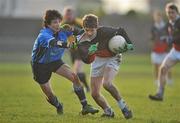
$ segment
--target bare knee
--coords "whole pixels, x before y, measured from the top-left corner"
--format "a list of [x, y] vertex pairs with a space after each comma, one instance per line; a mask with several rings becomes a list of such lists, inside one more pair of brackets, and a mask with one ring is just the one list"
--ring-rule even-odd
[[168, 69], [164, 66], [162, 66], [161, 65], [160, 70], [161, 75], [165, 75], [168, 71]]
[[79, 84], [79, 79], [77, 75], [75, 73], [71, 73], [69, 76], [69, 78], [72, 82], [77, 84], [78, 82]]
[[91, 94], [91, 96], [95, 99], [99, 98], [100, 97], [100, 93], [96, 91], [92, 91]]
[[50, 99], [54, 97], [54, 94], [52, 90], [50, 85], [48, 84], [43, 84], [45, 85], [40, 85], [41, 88], [43, 92], [46, 96], [49, 100]]
[[104, 82], [103, 85], [104, 89], [109, 90], [109, 89], [112, 85], [112, 83], [110, 82]]

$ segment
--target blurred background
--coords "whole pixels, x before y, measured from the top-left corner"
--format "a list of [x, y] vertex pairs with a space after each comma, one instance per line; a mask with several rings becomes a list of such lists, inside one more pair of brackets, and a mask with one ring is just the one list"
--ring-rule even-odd
[[175, 2], [179, 7], [180, 1], [178, 0], [0, 0], [0, 62], [26, 62], [30, 61], [31, 51], [34, 41], [41, 27], [42, 23], [42, 17], [44, 13], [47, 9], [57, 9], [62, 13], [63, 8], [68, 5], [74, 7], [79, 17], [83, 17], [84, 14], [89, 13], [93, 13], [99, 16], [100, 20], [100, 25], [118, 26], [124, 27], [128, 33], [130, 37], [134, 43], [135, 47], [134, 54], [146, 54], [150, 53], [150, 48], [149, 44], [150, 40], [150, 30], [152, 23], [152, 12], [155, 10], [161, 10], [164, 14], [164, 7], [167, 2]]

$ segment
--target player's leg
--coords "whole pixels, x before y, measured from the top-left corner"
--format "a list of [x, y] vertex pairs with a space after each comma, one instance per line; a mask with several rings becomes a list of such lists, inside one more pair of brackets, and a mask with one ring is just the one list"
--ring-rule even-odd
[[166, 81], [168, 85], [172, 85], [173, 83], [172, 77], [172, 73], [171, 70], [169, 70], [166, 77]]
[[44, 84], [40, 84], [40, 86], [43, 92], [46, 96], [48, 98], [46, 98], [48, 102], [52, 105], [57, 108], [57, 112], [58, 114], [62, 114], [63, 112], [63, 107], [61, 103], [60, 103], [55, 95], [52, 90], [50, 83], [50, 81], [49, 81]]
[[131, 110], [129, 110], [127, 105], [123, 99], [122, 98], [118, 90], [114, 84], [113, 83], [114, 78], [117, 73], [117, 71], [111, 67], [105, 67], [104, 71], [103, 80], [103, 86], [105, 89], [106, 90], [111, 94], [113, 98], [117, 101], [118, 105], [122, 112], [124, 116], [124, 117], [128, 119], [132, 117], [132, 113]]
[[158, 86], [159, 82], [158, 77], [158, 73], [161, 62], [162, 63], [161, 59], [162, 60], [161, 56], [162, 58], [162, 55], [155, 52], [152, 52], [151, 55], [151, 61], [153, 65], [154, 69], [153, 67], [154, 71], [153, 69], [154, 75], [154, 77], [155, 81], [154, 81], [157, 86]]
[[117, 71], [110, 67], [106, 67], [104, 70], [103, 81], [103, 86], [105, 89], [106, 90], [111, 94], [116, 101], [122, 100], [121, 99], [121, 97], [117, 89], [113, 83], [112, 82], [114, 78], [117, 73]]
[[168, 72], [170, 68], [174, 66], [177, 62], [177, 60], [173, 60], [169, 58], [165, 59], [165, 60], [160, 67], [159, 74], [159, 79], [160, 83], [158, 91], [159, 94], [162, 94], [163, 97], [164, 88], [166, 83], [166, 77]]
[[163, 101], [161, 100], [163, 100], [164, 90], [166, 82], [166, 77], [168, 72], [170, 68], [174, 66], [178, 61], [178, 60], [172, 58], [171, 54], [169, 54], [164, 60], [161, 66], [160, 65], [159, 76], [159, 80], [160, 84], [157, 90], [157, 93], [154, 95], [149, 95], [149, 98], [153, 100]]
[[52, 66], [40, 64], [35, 63], [31, 63], [32, 67], [33, 77], [35, 81], [39, 84], [43, 92], [46, 96], [48, 98], [46, 98], [49, 103], [55, 107], [56, 107], [57, 111], [58, 114], [62, 114], [63, 112], [63, 107], [61, 103], [59, 102], [57, 98], [53, 92], [51, 87], [50, 84], [50, 80], [52, 72], [49, 68], [52, 67]]
[[155, 83], [158, 87], [159, 83], [158, 77], [158, 73], [160, 66], [160, 64], [154, 64], [154, 73], [155, 79]]
[[82, 67], [83, 67], [83, 63], [82, 60], [78, 59], [75, 59], [73, 67], [74, 68], [74, 72], [77, 73], [78, 76], [80, 80], [84, 85], [86, 89], [87, 92], [91, 91], [90, 90], [89, 85], [88, 85], [85, 72], [83, 72]]
[[70, 50], [71, 59], [73, 64], [73, 69], [74, 71], [78, 76], [81, 82], [82, 82], [85, 87], [87, 92], [89, 92], [90, 91], [89, 86], [86, 79], [86, 76], [82, 68], [83, 68], [83, 63], [79, 54], [76, 50]]
[[73, 84], [74, 91], [75, 93], [78, 97], [82, 105], [82, 110], [83, 108], [82, 113], [83, 115], [88, 113], [92, 113], [93, 114], [98, 112], [98, 110], [93, 108], [91, 105], [88, 105], [84, 91], [82, 86], [77, 75], [75, 74], [67, 64], [63, 64], [56, 72], [57, 74], [62, 76], [66, 78], [72, 82]]
[[105, 116], [114, 117], [114, 113], [112, 109], [111, 109], [109, 105], [102, 94], [101, 94], [100, 90], [102, 85], [102, 81], [103, 77], [101, 76], [99, 77], [91, 77], [91, 94], [96, 103], [104, 110], [104, 114], [103, 115]]

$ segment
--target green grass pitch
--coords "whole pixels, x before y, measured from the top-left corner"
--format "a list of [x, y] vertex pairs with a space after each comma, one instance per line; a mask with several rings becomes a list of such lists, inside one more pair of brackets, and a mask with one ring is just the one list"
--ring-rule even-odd
[[[69, 123], [95, 123], [99, 122], [106, 123], [169, 123], [180, 123], [180, 64], [176, 65], [172, 70], [174, 83], [172, 86], [167, 86], [166, 89], [164, 102], [158, 102], [150, 101], [147, 97], [149, 93], [154, 93], [156, 89], [153, 81], [152, 66], [148, 55], [126, 55], [123, 57], [123, 61], [120, 67], [120, 70], [114, 81], [118, 88], [121, 93], [131, 109], [132, 109], [134, 114], [134, 118], [129, 120], [125, 120], [122, 115], [114, 99], [106, 92], [102, 88], [102, 92], [115, 112], [115, 118], [113, 119], [101, 118], [102, 110], [96, 115], [91, 115], [83, 116], [79, 115], [80, 109], [81, 107], [78, 100], [75, 95], [72, 91], [72, 84], [67, 80], [61, 77], [54, 74], [52, 77], [51, 82], [55, 93], [64, 105], [64, 115], [58, 117], [54, 108], [46, 102], [45, 98], [42, 93], [37, 83], [33, 82], [30, 64], [26, 63], [1, 63], [0, 66], [0, 123], [62, 123], [60, 122]], [[91, 97], [90, 93], [87, 93], [87, 97], [90, 103], [96, 107], [100, 109], [96, 104]], [[85, 65], [85, 70], [89, 78], [89, 66]]]

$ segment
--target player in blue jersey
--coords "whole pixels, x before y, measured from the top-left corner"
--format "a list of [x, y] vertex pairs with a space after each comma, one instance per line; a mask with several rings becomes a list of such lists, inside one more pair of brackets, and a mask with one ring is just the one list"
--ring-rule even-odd
[[64, 52], [65, 48], [69, 48], [70, 46], [68, 41], [66, 40], [70, 39], [74, 39], [71, 37], [73, 36], [71, 31], [66, 29], [61, 29], [59, 26], [62, 20], [62, 16], [61, 15], [58, 11], [54, 10], [47, 10], [44, 17], [44, 25], [43, 29], [41, 29], [39, 34], [36, 40], [35, 41], [32, 52], [32, 62], [31, 62], [34, 79], [37, 83], [38, 82], [43, 92], [46, 96], [47, 97], [47, 101], [55, 107], [56, 107], [58, 115], [63, 113], [63, 105], [59, 101], [52, 90], [50, 82], [50, 79], [53, 72], [68, 79], [68, 80], [72, 81], [74, 90], [76, 95], [77, 95], [82, 105], [82, 112], [80, 112], [84, 115], [89, 113], [94, 114], [98, 112], [98, 110], [94, 108], [90, 105], [87, 102], [83, 88], [76, 74], [72, 71], [68, 65], [64, 63], [61, 59], [64, 54]]

